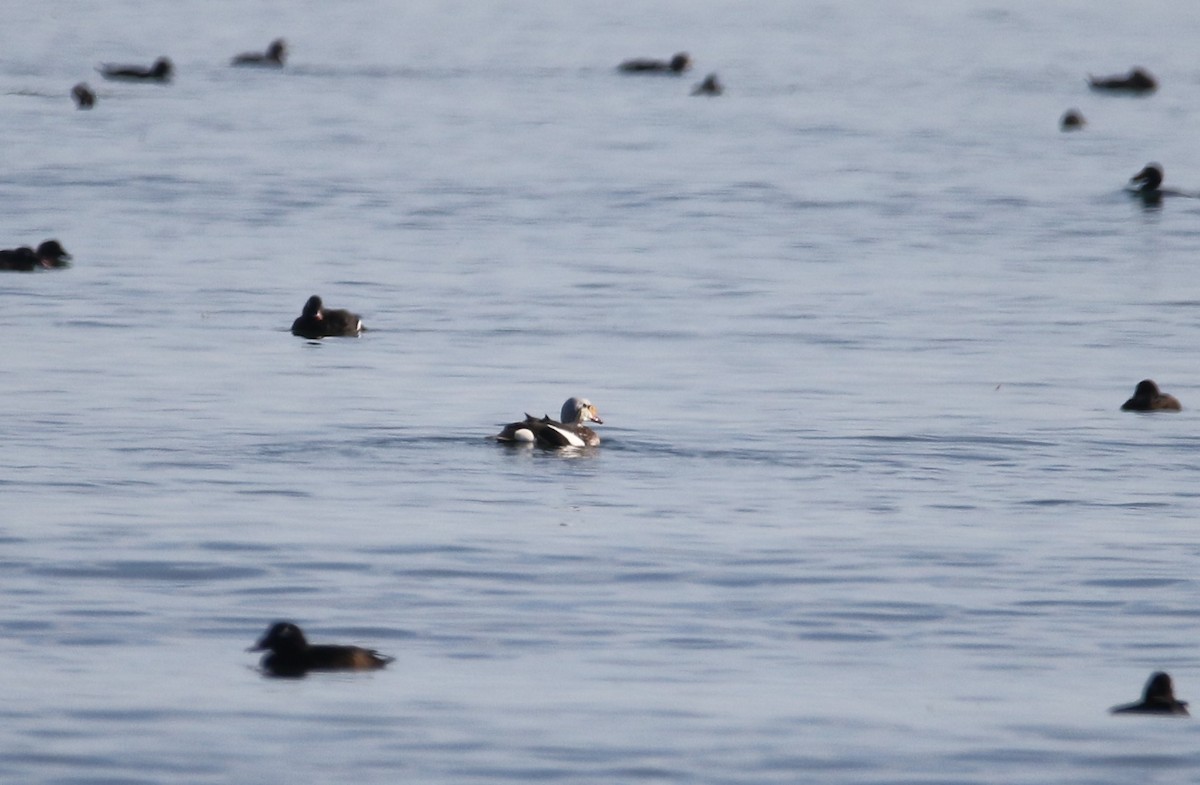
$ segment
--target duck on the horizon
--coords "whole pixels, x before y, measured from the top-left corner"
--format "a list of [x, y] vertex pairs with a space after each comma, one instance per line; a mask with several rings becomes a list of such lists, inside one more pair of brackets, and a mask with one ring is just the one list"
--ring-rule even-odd
[[600, 438], [594, 431], [582, 424], [586, 422], [603, 423], [595, 406], [585, 398], [571, 397], [563, 404], [559, 421], [555, 421], [546, 416], [540, 419], [527, 414], [523, 421], [508, 424], [494, 438], [501, 443], [529, 444], [544, 448], [583, 447], [599, 446]]
[[1162, 166], [1155, 162], [1150, 162], [1130, 179], [1130, 186], [1127, 190], [1131, 194], [1142, 199], [1149, 204], [1157, 204], [1164, 196], [1178, 196], [1189, 197], [1193, 195], [1173, 189], [1165, 189], [1161, 187], [1164, 177], [1164, 171]]
[[1158, 86], [1157, 81], [1151, 74], [1141, 67], [1134, 67], [1128, 74], [1105, 77], [1094, 77], [1089, 74], [1088, 79], [1090, 87], [1097, 90], [1143, 94], [1154, 92]]
[[68, 267], [72, 257], [57, 240], [47, 240], [40, 244], [36, 250], [28, 246], [22, 246], [15, 249], [0, 250], [0, 271], [15, 271], [28, 272], [38, 269], [48, 269]]
[[261, 660], [260, 665], [269, 675], [285, 677], [300, 677], [311, 671], [350, 670], [372, 670], [382, 668], [395, 659], [371, 649], [345, 645], [317, 645], [309, 644], [300, 628], [292, 622], [278, 622], [273, 624], [256, 644], [246, 651], [269, 651]]
[[158, 58], [151, 67], [128, 65], [120, 65], [104, 64], [96, 68], [106, 79], [130, 81], [149, 81], [166, 82], [171, 80], [173, 72], [173, 65], [170, 59], [164, 56]]
[[282, 67], [285, 63], [287, 53], [285, 40], [280, 38], [272, 41], [265, 53], [257, 52], [250, 52], [239, 54], [232, 59], [231, 64], [235, 66], [251, 66]]
[[317, 339], [325, 337], [356, 337], [365, 329], [360, 316], [343, 309], [325, 309], [322, 300], [319, 296], [313, 295], [306, 302], [301, 315], [294, 320], [291, 331], [294, 335], [310, 339]]
[[718, 96], [722, 94], [724, 89], [723, 85], [718, 80], [717, 74], [713, 73], [707, 76], [702, 82], [693, 88], [691, 95], [701, 95]]
[[1145, 685], [1142, 700], [1138, 702], [1116, 706], [1110, 709], [1110, 713], [1127, 713], [1160, 714], [1182, 716], [1190, 716], [1187, 706], [1187, 702], [1178, 700], [1174, 695], [1171, 677], [1166, 672], [1154, 672]]
[[72, 97], [76, 103], [78, 109], [91, 109], [95, 104], [96, 98], [95, 94], [85, 82], [80, 82], [73, 87], [71, 93]]
[[1160, 392], [1159, 388], [1153, 380], [1145, 379], [1137, 384], [1134, 395], [1121, 406], [1122, 411], [1148, 412], [1153, 411], [1182, 411], [1181, 403], [1174, 396]]
[[619, 71], [630, 73], [638, 73], [681, 74], [691, 66], [691, 58], [687, 53], [681, 52], [676, 54], [668, 61], [650, 58], [638, 58], [625, 61], [618, 66]]
[[1080, 111], [1076, 107], [1066, 111], [1063, 115], [1060, 121], [1060, 129], [1063, 131], [1081, 130], [1086, 124], [1086, 120]]

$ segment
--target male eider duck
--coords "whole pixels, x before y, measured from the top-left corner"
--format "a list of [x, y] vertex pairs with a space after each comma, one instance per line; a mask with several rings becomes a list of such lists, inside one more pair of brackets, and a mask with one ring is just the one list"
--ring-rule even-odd
[[249, 66], [282, 67], [286, 59], [286, 43], [282, 38], [272, 41], [265, 53], [257, 52], [249, 52], [237, 55], [232, 59], [231, 64], [235, 66]]
[[1169, 675], [1164, 672], [1154, 672], [1145, 686], [1143, 696], [1140, 702], [1113, 707], [1110, 712], [1115, 714], [1122, 713], [1160, 714], [1182, 716], [1190, 716], [1187, 708], [1187, 702], [1178, 700], [1174, 695], [1172, 681]]
[[71, 257], [57, 240], [47, 240], [39, 245], [36, 250], [26, 245], [15, 249], [0, 250], [0, 270], [29, 272], [38, 269], [46, 269], [68, 267]]
[[382, 668], [395, 659], [374, 650], [345, 645], [315, 645], [309, 644], [300, 628], [291, 622], [278, 622], [273, 624], [259, 641], [246, 651], [270, 651], [261, 660], [261, 667], [270, 675], [286, 677], [300, 677], [311, 671], [354, 670], [370, 670]]
[[640, 58], [624, 61], [618, 67], [619, 71], [629, 73], [654, 73], [679, 75], [691, 67], [691, 58], [687, 53], [681, 52], [674, 55], [669, 61], [647, 58]]
[[540, 419], [526, 413], [525, 420], [508, 424], [495, 438], [498, 442], [535, 445], [544, 448], [583, 447], [593, 447], [599, 445], [600, 437], [582, 423], [589, 422], [604, 424], [594, 405], [586, 399], [571, 397], [564, 403], [560, 415], [562, 421], [555, 421], [546, 416]]
[[170, 81], [173, 71], [173, 65], [170, 59], [166, 57], [159, 57], [151, 67], [106, 64], [96, 68], [106, 79], [130, 81], [150, 81], [165, 82]]
[[346, 337], [356, 337], [365, 329], [358, 315], [342, 309], [325, 309], [320, 296], [314, 295], [307, 300], [300, 317], [294, 320], [291, 330], [294, 335], [310, 339], [341, 336]]
[[708, 75], [702, 82], [694, 87], [691, 93], [693, 96], [697, 95], [720, 96], [723, 92], [724, 88], [718, 80], [717, 75], [714, 73]]
[[79, 109], [90, 109], [95, 105], [96, 97], [94, 93], [84, 81], [75, 85], [72, 89], [71, 94]]
[[1155, 91], [1158, 85], [1156, 79], [1144, 69], [1140, 67], [1135, 67], [1126, 75], [1119, 75], [1099, 78], [1089, 75], [1089, 84], [1091, 88], [1098, 90], [1139, 94], [1147, 94]]
[[1140, 412], [1159, 411], [1181, 411], [1181, 403], [1173, 396], [1161, 392], [1154, 381], [1147, 379], [1137, 383], [1134, 395], [1121, 406], [1121, 411], [1136, 411]]
[[1081, 130], [1086, 124], [1086, 120], [1079, 110], [1073, 108], [1065, 112], [1060, 121], [1060, 130], [1065, 131]]

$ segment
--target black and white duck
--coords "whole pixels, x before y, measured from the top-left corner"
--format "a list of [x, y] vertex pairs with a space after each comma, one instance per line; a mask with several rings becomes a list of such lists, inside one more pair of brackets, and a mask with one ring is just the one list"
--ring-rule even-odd
[[540, 419], [526, 413], [525, 420], [507, 424], [495, 438], [498, 442], [518, 444], [529, 444], [545, 448], [592, 447], [599, 445], [601, 439], [592, 429], [584, 425], [585, 421], [604, 424], [595, 406], [585, 398], [571, 397], [563, 405], [559, 421], [555, 421], [546, 416]]

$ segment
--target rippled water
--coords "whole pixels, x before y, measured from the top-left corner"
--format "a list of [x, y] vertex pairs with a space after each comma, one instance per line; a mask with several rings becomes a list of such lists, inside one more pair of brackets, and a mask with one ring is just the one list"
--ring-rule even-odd
[[[1195, 422], [1200, 200], [1176, 199], [1147, 210], [1120, 191], [1147, 160], [1162, 161], [1170, 185], [1200, 191], [1200, 72], [1191, 53], [1200, 11], [1175, 3], [880, 3], [451, 4], [426, 2], [93, 4], [53, 0], [5, 12], [13, 38], [0, 65], [6, 247], [57, 236], [76, 257], [71, 270], [0, 277], [5, 353], [0, 589], [7, 602], [0, 616], [0, 778], [17, 783], [310, 782], [1179, 782], [1200, 764], [1191, 722], [1108, 716], [1107, 707], [1135, 699], [1151, 670], [1171, 671], [1183, 700], [1200, 695], [1200, 661], [1195, 652], [1198, 477]], [[314, 640], [370, 645], [398, 658], [386, 671], [269, 680], [244, 649], [281, 617], [299, 622]], [[504, 449], [485, 438], [525, 412], [554, 414], [568, 395], [588, 395], [605, 418], [599, 450], [566, 454]], [[307, 343], [286, 331], [311, 293], [363, 314], [363, 338]], [[98, 62], [148, 62], [166, 53], [179, 71], [171, 86], [107, 83], [91, 70]], [[1140, 63], [1163, 85], [1145, 100], [1089, 94], [1084, 74], [1121, 72]], [[690, 50], [697, 68], [682, 79], [618, 76], [617, 61]], [[1181, 415], [1133, 416], [1117, 409], [1145, 376], [1184, 400]], [[227, 58], [285, 36], [293, 57], [281, 72], [229, 69]], [[67, 91], [86, 78], [100, 95], [91, 113], [73, 110]], [[1090, 119], [1085, 132], [1060, 134], [1056, 121], [1072, 105]], [[687, 95], [712, 70], [728, 85], [720, 99]]]

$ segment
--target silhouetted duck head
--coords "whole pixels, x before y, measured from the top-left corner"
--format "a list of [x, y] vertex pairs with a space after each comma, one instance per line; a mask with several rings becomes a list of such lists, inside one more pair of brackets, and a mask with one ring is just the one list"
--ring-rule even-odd
[[1139, 184], [1136, 190], [1143, 193], [1159, 190], [1164, 178], [1164, 170], [1160, 164], [1152, 162], [1148, 164], [1130, 179], [1130, 183], [1135, 183]]
[[72, 257], [57, 240], [52, 239], [43, 242], [39, 245], [36, 251], [36, 255], [43, 265], [48, 268], [56, 268], [67, 267]]
[[1073, 108], [1064, 113], [1060, 121], [1060, 128], [1064, 131], [1078, 130], [1083, 128], [1086, 124], [1086, 120], [1079, 110]]
[[1187, 702], [1179, 701], [1174, 695], [1171, 677], [1166, 672], [1156, 672], [1151, 675], [1145, 686], [1142, 699], [1140, 702], [1113, 707], [1110, 711], [1114, 713], [1140, 713], [1163, 714], [1181, 716], [1190, 716], [1187, 707]]
[[94, 93], [86, 83], [82, 82], [75, 85], [72, 89], [71, 94], [79, 109], [89, 109], [93, 107], [97, 98]]
[[173, 63], [168, 57], [158, 57], [150, 71], [150, 76], [153, 78], [163, 80], [170, 78], [173, 72]]
[[717, 96], [723, 93], [723, 85], [721, 85], [716, 74], [714, 73], [708, 75], [703, 81], [692, 90], [692, 95], [704, 95]]
[[1153, 380], [1145, 379], [1137, 384], [1134, 395], [1121, 406], [1122, 411], [1181, 411], [1181, 404], [1174, 396], [1160, 392], [1159, 388]]

